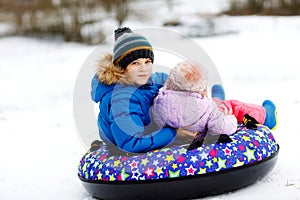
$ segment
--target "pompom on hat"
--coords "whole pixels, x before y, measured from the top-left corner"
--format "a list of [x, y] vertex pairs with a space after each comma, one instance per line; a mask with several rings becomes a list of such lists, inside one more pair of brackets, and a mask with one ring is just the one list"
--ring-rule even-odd
[[133, 61], [139, 58], [150, 58], [153, 63], [154, 59], [154, 56], [152, 46], [147, 39], [143, 36], [137, 33], [132, 32], [131, 28], [125, 27], [124, 28], [120, 28], [116, 29], [114, 33], [115, 39], [115, 43], [113, 53], [113, 63], [118, 66], [119, 66], [123, 69], [126, 69], [127, 65], [131, 63]]

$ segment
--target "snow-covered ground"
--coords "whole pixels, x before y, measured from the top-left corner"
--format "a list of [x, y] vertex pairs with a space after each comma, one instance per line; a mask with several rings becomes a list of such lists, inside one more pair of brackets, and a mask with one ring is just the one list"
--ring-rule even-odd
[[[82, 186], [77, 176], [77, 166], [80, 159], [86, 150], [82, 145], [74, 124], [73, 111], [73, 91], [77, 76], [86, 59], [97, 47], [49, 40], [43, 40], [20, 37], [0, 38], [0, 150], [1, 154], [0, 171], [0, 199], [92, 199]], [[300, 110], [300, 95], [299, 91], [300, 79], [299, 67], [300, 37], [300, 17], [259, 17], [222, 17], [221, 22], [240, 32], [232, 35], [194, 39], [208, 54], [215, 64], [222, 78], [228, 99], [232, 98], [259, 104], [265, 99], [272, 99], [278, 107], [279, 127], [274, 132], [275, 137], [280, 145], [280, 152], [278, 162], [274, 170], [256, 184], [231, 193], [210, 197], [205, 199], [300, 199], [300, 153], [299, 147], [300, 134], [297, 127]]]

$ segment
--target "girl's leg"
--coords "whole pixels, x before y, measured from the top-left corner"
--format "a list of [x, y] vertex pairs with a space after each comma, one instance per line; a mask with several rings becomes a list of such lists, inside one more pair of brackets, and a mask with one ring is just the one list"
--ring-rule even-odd
[[225, 109], [229, 110], [232, 109], [233, 113], [236, 117], [238, 121], [238, 123], [242, 123], [243, 118], [245, 114], [247, 114], [256, 119], [259, 123], [269, 127], [269, 128], [273, 130], [276, 129], [278, 124], [277, 109], [275, 105], [272, 101], [268, 100], [265, 100], [262, 105], [263, 106], [253, 104], [245, 103], [240, 101], [234, 100], [226, 100], [225, 102], [225, 93], [223, 88], [222, 85], [217, 84], [212, 87], [212, 89], [211, 94], [213, 99], [216, 103], [217, 104], [220, 111], [224, 112]]
[[224, 107], [228, 110], [232, 109], [232, 114], [235, 115], [238, 121], [238, 123], [242, 123], [243, 118], [245, 114], [247, 114], [256, 119], [258, 123], [263, 124], [264, 124], [266, 117], [266, 112], [264, 108], [262, 106], [254, 104], [246, 103], [236, 100], [226, 100], [220, 103], [220, 105]]

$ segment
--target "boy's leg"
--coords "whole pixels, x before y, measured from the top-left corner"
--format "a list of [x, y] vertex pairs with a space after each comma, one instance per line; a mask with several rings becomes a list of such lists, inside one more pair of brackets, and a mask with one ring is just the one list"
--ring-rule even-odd
[[225, 99], [225, 93], [223, 88], [222, 85], [218, 84], [214, 84], [216, 85], [213, 85], [211, 93], [213, 99], [214, 98], [218, 98], [222, 100], [223, 102]]
[[273, 130], [275, 130], [276, 129], [278, 124], [277, 111], [275, 104], [271, 101], [269, 100], [265, 100], [262, 105], [266, 111], [266, 118], [264, 124], [266, 126]]

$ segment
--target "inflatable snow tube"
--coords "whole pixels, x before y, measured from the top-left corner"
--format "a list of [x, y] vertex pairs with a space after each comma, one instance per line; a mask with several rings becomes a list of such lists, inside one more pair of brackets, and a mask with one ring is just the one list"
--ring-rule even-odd
[[272, 170], [276, 163], [279, 150], [279, 146], [276, 142], [270, 130], [264, 126], [259, 126], [257, 130], [250, 130], [241, 125], [238, 132], [231, 136], [232, 142], [228, 143], [210, 144], [205, 144], [201, 147], [188, 151], [185, 146], [176, 146], [153, 151], [147, 153], [129, 157], [125, 156], [110, 156], [110, 153], [104, 144], [97, 151], [88, 151], [82, 158], [78, 166], [79, 171], [78, 175], [84, 186], [94, 197], [101, 199], [188, 199], [213, 195], [231, 191], [247, 186], [254, 183]]

